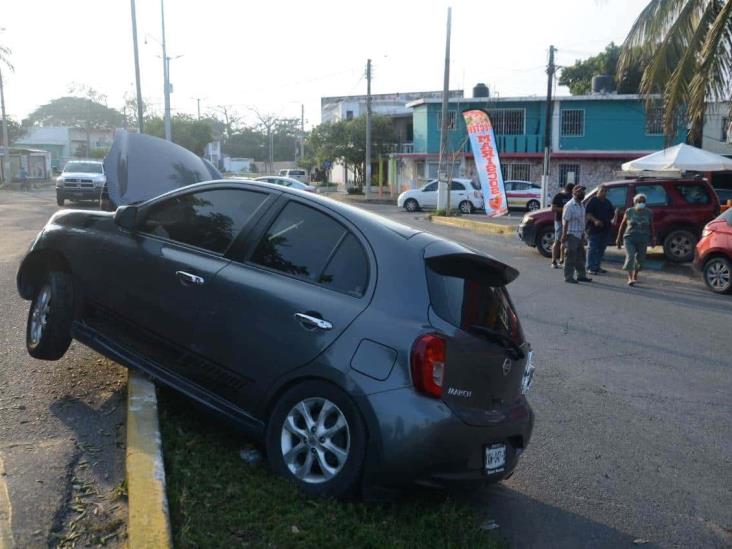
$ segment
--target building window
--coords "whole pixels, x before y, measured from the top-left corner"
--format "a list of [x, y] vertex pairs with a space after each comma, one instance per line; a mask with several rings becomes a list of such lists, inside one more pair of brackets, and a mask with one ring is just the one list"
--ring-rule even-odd
[[517, 180], [530, 181], [531, 167], [530, 163], [510, 163], [502, 166], [503, 175], [505, 180]]
[[[448, 111], [447, 130], [452, 131], [456, 129], [456, 111]], [[437, 122], [438, 128], [442, 128], [442, 113], [438, 112]]]
[[354, 114], [352, 110], [347, 110], [346, 113], [346, 120], [352, 120], [353, 118], [353, 114]]
[[559, 164], [559, 180], [560, 186], [564, 186], [568, 183], [578, 184], [579, 182], [580, 168], [579, 164]]
[[645, 131], [646, 135], [664, 135], [664, 110], [663, 106], [655, 106], [650, 108], [646, 109], [646, 124]]
[[496, 134], [509, 135], [523, 135], [525, 132], [525, 109], [490, 109], [488, 112]]
[[561, 111], [561, 136], [584, 136], [584, 109], [566, 109]]

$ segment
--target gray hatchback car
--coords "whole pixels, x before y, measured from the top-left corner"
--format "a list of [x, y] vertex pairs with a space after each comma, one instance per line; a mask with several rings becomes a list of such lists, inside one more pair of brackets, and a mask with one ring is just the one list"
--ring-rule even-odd
[[512, 473], [532, 434], [533, 414], [525, 396], [532, 379], [531, 353], [506, 287], [519, 273], [485, 254], [317, 195], [252, 181], [222, 180], [185, 184], [211, 174], [211, 166], [174, 144], [148, 143], [149, 136], [123, 134], [106, 159], [109, 200], [118, 207], [115, 212], [65, 210], [52, 216], [21, 263], [16, 282], [21, 296], [31, 301], [27, 330], [27, 348], [33, 357], [54, 360], [64, 355], [72, 337], [128, 367], [141, 370], [236, 423], [241, 429], [262, 441], [272, 468], [311, 495], [347, 496], [365, 485], [390, 485], [414, 482], [441, 483], [454, 480], [499, 481]]

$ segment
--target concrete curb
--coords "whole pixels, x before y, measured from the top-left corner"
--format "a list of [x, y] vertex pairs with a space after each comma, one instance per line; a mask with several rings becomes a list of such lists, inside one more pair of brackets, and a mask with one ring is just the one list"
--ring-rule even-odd
[[516, 226], [512, 225], [505, 225], [496, 223], [482, 222], [464, 219], [457, 217], [449, 217], [433, 215], [428, 217], [432, 223], [466, 229], [485, 234], [500, 234], [506, 236], [512, 236], [516, 234]]
[[126, 473], [128, 493], [128, 547], [132, 549], [143, 548], [172, 548], [172, 539], [167, 501], [165, 475], [159, 427], [155, 385], [141, 374], [130, 370], [128, 376]]

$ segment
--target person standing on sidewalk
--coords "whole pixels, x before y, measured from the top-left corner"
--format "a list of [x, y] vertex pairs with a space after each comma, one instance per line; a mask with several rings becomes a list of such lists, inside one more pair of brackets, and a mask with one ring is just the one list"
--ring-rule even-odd
[[598, 186], [596, 195], [590, 199], [586, 206], [587, 228], [588, 236], [587, 269], [589, 273], [595, 275], [608, 272], [601, 266], [605, 251], [611, 236], [611, 227], [612, 221], [615, 215], [615, 209], [609, 200], [607, 200], [607, 187], [602, 184]]
[[656, 242], [655, 230], [652, 212], [646, 208], [646, 195], [638, 194], [633, 199], [634, 207], [627, 209], [620, 225], [616, 244], [619, 250], [624, 242], [626, 253], [626, 259], [622, 269], [628, 271], [628, 286], [634, 286], [638, 281], [638, 274], [642, 267], [645, 260], [648, 245], [655, 246]]
[[572, 197], [572, 191], [574, 187], [574, 183], [567, 183], [564, 188], [553, 197], [551, 207], [554, 214], [554, 218], [555, 240], [552, 249], [552, 259], [551, 266], [554, 268], [559, 268], [560, 258], [563, 258], [561, 239], [562, 233], [562, 219], [563, 209], [565, 205]]
[[[575, 284], [579, 282], [592, 282], [586, 275], [585, 264], [585, 243], [586, 211], [582, 202], [585, 196], [585, 187], [577, 185], [572, 189], [573, 198], [567, 202], [563, 209], [562, 220], [562, 233], [561, 242], [566, 245], [564, 268], [564, 274], [565, 282]], [[575, 270], [577, 275], [575, 280]]]

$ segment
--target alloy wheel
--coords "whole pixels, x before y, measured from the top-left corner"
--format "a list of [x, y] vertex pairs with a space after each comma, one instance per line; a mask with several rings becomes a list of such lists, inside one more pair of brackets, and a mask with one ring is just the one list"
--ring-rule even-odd
[[464, 201], [460, 203], [459, 208], [460, 212], [465, 214], [469, 214], [472, 213], [472, 206], [469, 201]]
[[691, 239], [684, 234], [679, 234], [672, 238], [669, 243], [669, 248], [670, 252], [674, 257], [679, 258], [688, 257], [692, 252], [693, 245]]
[[530, 211], [534, 211], [539, 209], [540, 207], [540, 203], [534, 200], [532, 200], [528, 202], [527, 206], [527, 210]]
[[706, 267], [704, 273], [707, 284], [716, 292], [723, 293], [729, 290], [731, 281], [732, 279], [729, 267], [724, 261], [717, 259], [712, 259]]
[[342, 470], [348, 459], [351, 443], [348, 421], [342, 411], [332, 402], [324, 398], [316, 397], [303, 400], [296, 404], [286, 416], [282, 427], [280, 440], [282, 456], [285, 464], [292, 474], [301, 481], [311, 484], [326, 482], [336, 476]]
[[31, 325], [30, 334], [31, 344], [36, 345], [40, 342], [46, 325], [48, 320], [48, 314], [50, 309], [51, 293], [50, 285], [46, 285], [40, 290], [33, 308], [31, 319]]
[[418, 210], [418, 205], [416, 201], [412, 199], [410, 199], [406, 201], [405, 206], [406, 210], [410, 212], [414, 212]]
[[555, 239], [555, 235], [553, 231], [545, 231], [541, 236], [540, 242], [540, 246], [549, 254], [551, 254], [552, 247], [554, 243]]

